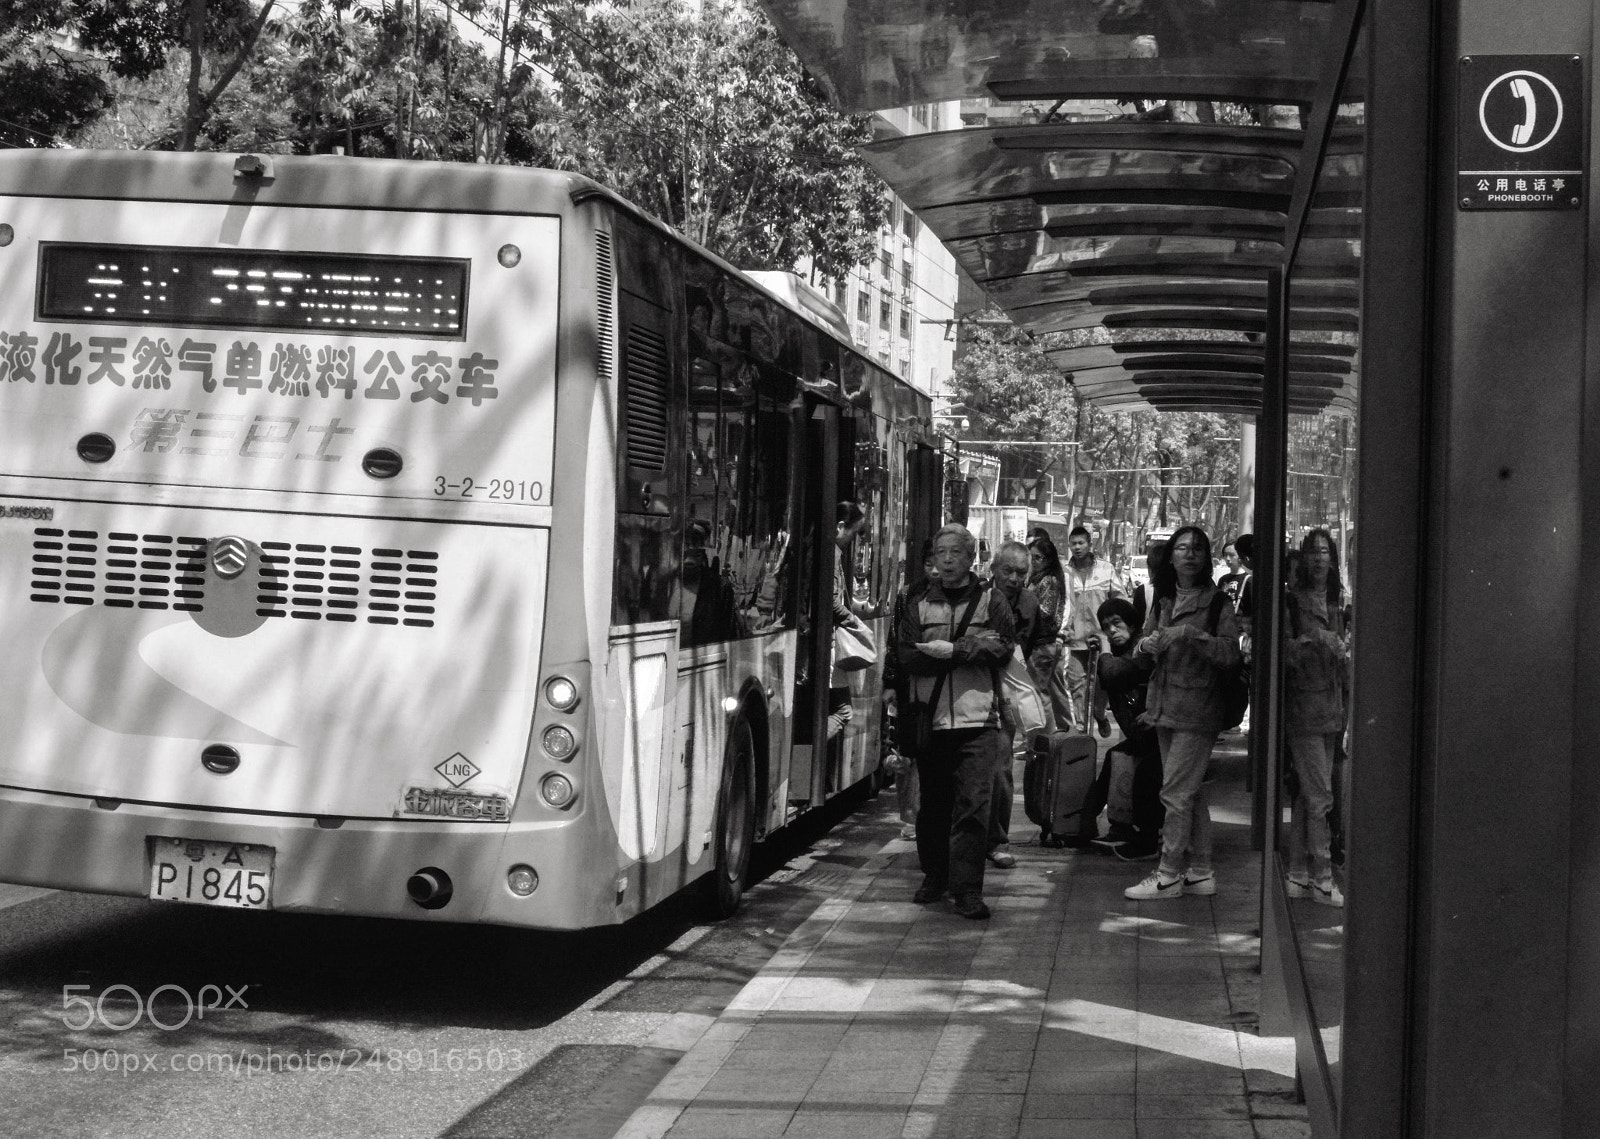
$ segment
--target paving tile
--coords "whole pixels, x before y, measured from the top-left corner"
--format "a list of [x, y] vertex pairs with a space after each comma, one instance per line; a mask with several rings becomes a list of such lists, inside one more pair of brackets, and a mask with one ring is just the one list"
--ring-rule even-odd
[[1136, 1125], [1132, 1119], [1076, 1119], [1054, 1118], [1032, 1119], [1025, 1117], [1020, 1122], [1017, 1139], [1138, 1139]]
[[1150, 1119], [1248, 1119], [1249, 1114], [1245, 1101], [1239, 1096], [1191, 1094], [1149, 1094], [1141, 1091], [1136, 1098], [1136, 1117], [1141, 1120]]
[[1168, 1049], [1141, 1045], [1137, 1050], [1137, 1069], [1142, 1075], [1177, 1074], [1213, 1072], [1230, 1072], [1236, 1075], [1240, 1073], [1235, 1052], [1230, 1052], [1226, 1061], [1219, 1056], [1210, 1059], [1174, 1052]]
[[863, 1088], [845, 1088], [830, 1084], [824, 1085], [814, 1085], [802, 1102], [803, 1107], [819, 1106], [862, 1107], [908, 1107], [914, 1102], [917, 1092], [916, 1086], [899, 1090], [886, 1090], [879, 1086]]
[[1196, 1119], [1154, 1119], [1140, 1118], [1137, 1122], [1137, 1132], [1139, 1139], [1257, 1139], [1257, 1132], [1248, 1120]]
[[1131, 1094], [1029, 1094], [1023, 1102], [1023, 1116], [1027, 1118], [1070, 1119], [1116, 1119], [1133, 1120], [1135, 1116], [1135, 1097]]
[[909, 1114], [902, 1135], [919, 1139], [1015, 1139], [1019, 1125], [1019, 1119], [1007, 1117], [998, 1119], [981, 1116], [948, 1116], [936, 1113], [919, 1115], [915, 1110]]
[[1205, 1095], [1209, 1096], [1224, 1095], [1242, 1099], [1244, 1095], [1244, 1084], [1241, 1072], [1212, 1065], [1199, 1070], [1147, 1071], [1140, 1069], [1137, 1074], [1136, 1092], [1140, 1095]]
[[1140, 985], [1137, 998], [1138, 1012], [1223, 1027], [1232, 1027], [1231, 1015], [1234, 1011], [1225, 992], [1207, 991], [1201, 986], [1169, 985], [1154, 986]]
[[881, 1139], [886, 1135], [898, 1134], [903, 1128], [907, 1113], [905, 1108], [888, 1108], [878, 1111], [814, 1109], [803, 1106], [795, 1114], [782, 1134], [786, 1137], [803, 1137], [807, 1139]]
[[1103, 1013], [1107, 1015], [1130, 1014], [1137, 1008], [1138, 987], [1136, 983], [1090, 984], [1077, 985], [1067, 984], [1052, 986], [1047, 998], [1047, 1008], [1053, 1013], [1076, 1013], [1084, 1015]]
[[1092, 1071], [1121, 1071], [1132, 1072], [1136, 1070], [1136, 1051], [1134, 1047], [1047, 1049], [1043, 1047], [1035, 1053], [1032, 1071], [1058, 1070], [1087, 1072]]
[[1254, 1124], [1256, 1139], [1313, 1139], [1313, 1133], [1309, 1122], [1301, 1120], [1271, 1120], [1255, 1119]]
[[1127, 1069], [1095, 1070], [1078, 1070], [1056, 1067], [1046, 1067], [1032, 1071], [1026, 1088], [1030, 1094], [1132, 1094], [1136, 1091], [1135, 1072]]
[[1252, 1117], [1261, 1118], [1306, 1119], [1308, 1108], [1291, 1089], [1287, 1091], [1252, 1093], [1247, 1098], [1248, 1108]]
[[1009, 1119], [1013, 1121], [1021, 1117], [1024, 1095], [1019, 1093], [919, 1092], [913, 1109], [919, 1111], [933, 1110], [941, 1119], [964, 1118]]
[[1287, 1093], [1292, 1095], [1296, 1089], [1294, 1077], [1247, 1066], [1243, 1071], [1244, 1080], [1247, 1093], [1254, 1095], [1260, 1093]]
[[761, 1139], [782, 1136], [793, 1114], [793, 1109], [771, 1110], [738, 1108], [730, 1109], [690, 1107], [683, 1112], [667, 1134], [667, 1139]]
[[1132, 1055], [1138, 1046], [1134, 1040], [1107, 1039], [1103, 1036], [1084, 1029], [1061, 1025], [1047, 1025], [1038, 1034], [1037, 1052], [1055, 1052], [1084, 1050], [1102, 1052], [1125, 1052]]
[[751, 1105], [767, 1105], [781, 1103], [797, 1104], [807, 1093], [816, 1080], [813, 1075], [787, 1076], [778, 1073], [725, 1070], [712, 1077], [696, 1097], [697, 1101], [724, 1101], [724, 1106]]
[[847, 1019], [828, 1021], [807, 1021], [797, 1018], [781, 1018], [768, 1016], [752, 1027], [743, 1039], [743, 1044], [748, 1047], [835, 1047], [851, 1025]]
[[1137, 965], [1137, 975], [1140, 985], [1212, 984], [1220, 987], [1225, 980], [1220, 956], [1213, 954], [1172, 956], [1168, 955], [1140, 954]]
[[927, 1103], [930, 1096], [980, 1093], [985, 1094], [1007, 1093], [1020, 1095], [1028, 1089], [1030, 1077], [1029, 1072], [1024, 1069], [950, 1069], [929, 1071], [923, 1077], [918, 1089], [918, 1103]]
[[723, 1063], [717, 1071], [759, 1071], [798, 1074], [809, 1071], [812, 1075], [820, 1073], [832, 1060], [834, 1052], [820, 1050], [816, 1051], [796, 1052], [791, 1050], [736, 1048]]
[[808, 1096], [813, 1093], [823, 1096], [836, 1092], [843, 1094], [854, 1091], [915, 1092], [923, 1083], [926, 1073], [920, 1065], [897, 1069], [887, 1069], [863, 1072], [825, 1071], [806, 1092]]

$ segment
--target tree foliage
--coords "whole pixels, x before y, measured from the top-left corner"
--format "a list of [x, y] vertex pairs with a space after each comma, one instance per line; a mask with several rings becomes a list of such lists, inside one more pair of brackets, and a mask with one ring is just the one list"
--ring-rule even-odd
[[548, 164], [591, 173], [695, 240], [744, 268], [785, 269], [809, 254], [823, 274], [837, 275], [873, 255], [876, 230], [887, 214], [881, 186], [852, 149], [872, 137], [867, 117], [837, 114], [763, 16], [728, 0], [707, 0], [697, 10], [676, 0], [642, 0], [631, 5], [555, 8], [548, 14], [554, 113], [538, 129], [539, 157]]
[[[1041, 488], [1031, 505], [1043, 509], [1050, 478], [1066, 497], [1065, 513], [1075, 520], [1092, 516], [1128, 522], [1137, 529], [1195, 521], [1214, 535], [1234, 532], [1237, 526], [1233, 500], [1237, 471], [1239, 429], [1236, 417], [1216, 414], [1103, 411], [1078, 397], [1069, 380], [1023, 333], [1011, 326], [999, 309], [989, 308], [979, 322], [967, 325], [954, 370], [953, 389], [968, 424], [963, 439], [1018, 444], [1001, 448], [1002, 476]], [[1094, 331], [1051, 339], [1051, 348], [1088, 344]], [[1037, 446], [1039, 440], [1070, 440], [1077, 445]]]
[[[119, 81], [147, 82], [181, 59], [185, 72], [180, 114], [158, 144], [171, 148], [192, 150], [208, 115], [250, 57], [277, 6], [272, 0], [0, 0], [0, 107], [17, 145], [55, 145], [84, 128], [115, 102]], [[53, 37], [72, 32], [74, 48]]]
[[[0, 0], [0, 60], [9, 81], [0, 90], [0, 119], [17, 124], [6, 137], [17, 145], [50, 145], [65, 140], [97, 147], [252, 150], [544, 165], [582, 172], [608, 184], [669, 224], [744, 268], [787, 268], [809, 255], [822, 273], [837, 275], [868, 257], [887, 209], [880, 184], [853, 149], [872, 136], [867, 118], [838, 115], [762, 15], [740, 0], [707, 0], [697, 8], [671, 0], [610, 4], [562, 0], [464, 0], [444, 6], [408, 0], [5, 0]], [[52, 47], [48, 32], [70, 28], [91, 55]]]

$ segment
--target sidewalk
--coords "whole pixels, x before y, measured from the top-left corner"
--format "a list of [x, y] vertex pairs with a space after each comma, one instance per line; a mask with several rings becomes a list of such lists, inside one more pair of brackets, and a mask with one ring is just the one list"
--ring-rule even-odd
[[1257, 860], [1250, 851], [1242, 747], [1232, 735], [1218, 753], [1221, 778], [1213, 785], [1218, 895], [1133, 903], [1121, 894], [1154, 865], [1124, 863], [1102, 853], [1042, 849], [1018, 802], [1012, 832], [1019, 865], [1008, 871], [989, 869], [984, 890], [994, 917], [977, 923], [956, 917], [946, 905], [919, 907], [909, 900], [920, 879], [913, 843], [895, 838], [848, 877], [725, 1009], [617, 1134], [617, 1139], [761, 1139], [772, 1135], [827, 1139], [956, 1136], [966, 1139], [1302, 1139], [1311, 1133], [1293, 1093], [1293, 1042], [1257, 1037]]

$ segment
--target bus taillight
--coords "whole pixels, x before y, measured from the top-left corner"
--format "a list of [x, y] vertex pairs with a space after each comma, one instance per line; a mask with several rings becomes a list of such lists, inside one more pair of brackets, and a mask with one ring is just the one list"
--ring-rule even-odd
[[540, 784], [540, 792], [546, 803], [555, 808], [565, 808], [575, 800], [576, 788], [570, 779], [559, 773], [553, 773], [544, 777]]
[[564, 676], [555, 676], [547, 680], [544, 687], [545, 697], [552, 707], [561, 712], [569, 712], [575, 709], [579, 701], [579, 695], [577, 687], [572, 680]]
[[569, 760], [576, 750], [576, 739], [569, 729], [561, 725], [553, 725], [545, 729], [541, 737], [544, 751], [552, 758], [563, 762]]

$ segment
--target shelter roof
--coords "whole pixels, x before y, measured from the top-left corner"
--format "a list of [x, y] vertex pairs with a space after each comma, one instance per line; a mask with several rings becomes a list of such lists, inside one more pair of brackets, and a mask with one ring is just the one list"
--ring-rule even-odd
[[1290, 284], [1289, 399], [1296, 411], [1349, 408], [1356, 392], [1363, 142], [1364, 65], [1358, 45], [1359, 0], [762, 0], [780, 32], [844, 111], [860, 112], [963, 99], [961, 128], [883, 138], [864, 148], [867, 161], [950, 250], [961, 267], [1074, 381], [1083, 394], [1103, 406], [1252, 411], [1259, 407], [1270, 271], [1283, 270]]

